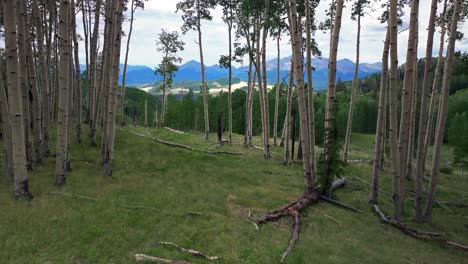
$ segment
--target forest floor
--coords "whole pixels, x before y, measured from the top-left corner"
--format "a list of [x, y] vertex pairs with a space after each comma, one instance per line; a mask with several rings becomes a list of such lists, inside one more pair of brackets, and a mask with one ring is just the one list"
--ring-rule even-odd
[[[160, 241], [168, 241], [221, 258], [219, 263], [277, 263], [289, 242], [292, 219], [285, 218], [277, 222], [263, 225], [258, 232], [248, 217], [258, 218], [268, 211], [300, 197], [303, 190], [302, 166], [298, 164], [287, 167], [280, 165], [283, 149], [274, 147], [272, 160], [264, 160], [260, 149], [246, 149], [241, 146], [242, 135], [235, 135], [233, 145], [217, 147], [214, 133], [208, 143], [198, 134], [177, 134], [169, 131], [129, 126], [117, 129], [113, 178], [103, 177], [98, 147], [91, 148], [84, 133], [84, 143], [72, 145], [72, 171], [68, 177], [66, 186], [59, 189], [53, 186], [54, 157], [47, 158], [30, 175], [30, 188], [35, 198], [30, 202], [12, 200], [10, 187], [0, 181], [0, 263], [135, 263], [134, 255], [140, 253], [169, 259], [184, 260], [196, 263], [211, 263], [215, 262], [191, 256], [176, 249], [159, 244]], [[285, 263], [467, 263], [468, 253], [442, 246], [435, 242], [416, 240], [380, 222], [367, 203], [371, 170], [371, 164], [355, 163], [346, 168], [344, 176], [348, 179], [348, 186], [335, 191], [334, 198], [360, 208], [363, 213], [355, 213], [321, 202], [302, 211], [300, 239]], [[450, 240], [468, 245], [468, 208], [435, 208], [433, 224], [416, 225], [412, 220], [412, 201], [408, 200], [405, 208], [407, 224], [425, 231], [444, 232]], [[468, 177], [462, 177], [458, 170], [449, 175], [442, 174], [436, 198], [443, 201], [468, 201]], [[370, 159], [373, 152], [373, 135], [354, 134], [352, 140], [350, 159]], [[133, 133], [135, 132], [203, 149], [243, 152], [243, 156], [215, 155], [169, 147]], [[389, 193], [381, 193], [379, 198], [381, 210], [391, 215], [391, 179], [387, 170], [382, 174], [382, 189]], [[450, 148], [444, 148], [444, 162], [446, 167], [451, 158]], [[412, 189], [413, 182], [408, 182], [408, 188]], [[1, 163], [0, 171], [5, 171]]]

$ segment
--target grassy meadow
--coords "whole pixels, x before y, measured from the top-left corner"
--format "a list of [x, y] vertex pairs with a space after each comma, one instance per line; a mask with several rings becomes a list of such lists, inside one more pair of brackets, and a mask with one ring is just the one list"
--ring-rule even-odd
[[[246, 149], [241, 146], [242, 135], [235, 135], [233, 145], [218, 147], [213, 133], [211, 141], [204, 141], [201, 134], [178, 134], [165, 130], [128, 126], [123, 128], [117, 128], [113, 178], [104, 178], [100, 161], [100, 147], [90, 148], [87, 136], [81, 145], [74, 143], [72, 147], [72, 171], [68, 177], [66, 186], [60, 189], [53, 186], [55, 158], [47, 158], [30, 173], [30, 188], [35, 198], [30, 202], [16, 201], [12, 198], [11, 189], [4, 182], [0, 182], [0, 263], [135, 263], [134, 254], [139, 253], [195, 263], [216, 263], [195, 257], [158, 243], [168, 241], [221, 258], [217, 263], [277, 263], [289, 240], [292, 220], [288, 218], [264, 225], [257, 232], [248, 215], [256, 218], [267, 212], [299, 197], [303, 189], [302, 168], [300, 163], [287, 167], [281, 165], [282, 148], [274, 148], [272, 160], [264, 160], [260, 149]], [[361, 209], [364, 213], [355, 213], [321, 202], [302, 211], [300, 239], [285, 263], [468, 263], [468, 253], [444, 247], [436, 243], [417, 240], [381, 223], [370, 209], [368, 203], [371, 164], [355, 163], [345, 169], [348, 186], [335, 192], [335, 198]], [[453, 241], [468, 244], [468, 209], [435, 207], [433, 224], [416, 225], [412, 220], [412, 200], [406, 202], [406, 219], [408, 224], [421, 230], [443, 232]], [[468, 201], [468, 179], [455, 169], [450, 175], [442, 173], [436, 199], [446, 201]], [[373, 135], [355, 134], [352, 140], [350, 159], [370, 159], [373, 152]], [[243, 152], [244, 156], [214, 155], [166, 146], [134, 134], [135, 132], [203, 149]], [[381, 178], [383, 192], [379, 197], [381, 209], [391, 214], [391, 179], [387, 169]], [[451, 149], [447, 147], [443, 150], [444, 166], [450, 166]], [[72, 194], [71, 198], [55, 193]], [[408, 187], [412, 189], [413, 182], [408, 182]], [[2, 162], [0, 171], [5, 171]]]

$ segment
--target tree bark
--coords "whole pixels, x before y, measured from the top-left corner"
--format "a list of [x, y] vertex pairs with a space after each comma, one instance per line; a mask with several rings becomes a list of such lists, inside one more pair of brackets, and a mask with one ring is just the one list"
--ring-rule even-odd
[[289, 84], [287, 90], [287, 102], [286, 109], [285, 126], [284, 147], [284, 152], [283, 163], [284, 165], [288, 165], [290, 160], [290, 149], [289, 143], [290, 145], [291, 131], [291, 121], [292, 97], [293, 91], [294, 77], [294, 57], [293, 59], [294, 54], [293, 53], [292, 57], [290, 69], [290, 75]]
[[55, 180], [54, 184], [60, 186], [66, 183], [67, 166], [68, 136], [69, 103], [70, 83], [70, 27], [69, 25], [70, 21], [70, 1], [66, 0], [60, 0], [59, 27], [59, 33], [58, 37], [59, 43], [59, 52], [60, 56], [58, 73], [59, 77], [58, 114], [57, 121], [57, 138], [56, 157]]
[[[206, 84], [205, 73], [204, 57], [203, 52], [202, 37], [201, 26], [201, 16], [199, 11], [197, 11], [197, 21], [198, 41], [199, 51], [201, 67], [202, 83], [201, 92], [203, 97], [204, 115], [204, 124], [205, 140], [209, 140], [209, 134], [210, 128], [209, 126], [208, 97]], [[200, 0], [196, 0], [197, 10], [199, 10]]]
[[444, 67], [444, 73], [443, 77], [441, 101], [439, 109], [439, 113], [437, 121], [437, 128], [433, 153], [431, 175], [426, 204], [423, 216], [423, 221], [428, 222], [432, 221], [432, 207], [435, 200], [435, 195], [440, 167], [440, 163], [441, 151], [445, 130], [448, 106], [448, 101], [451, 77], [453, 56], [454, 54], [455, 45], [457, 29], [457, 24], [459, 20], [461, 0], [456, 0], [450, 27], [449, 40], [447, 48], [446, 61]]
[[352, 131], [353, 113], [355, 99], [356, 93], [357, 81], [359, 69], [360, 49], [360, 45], [361, 23], [361, 16], [362, 15], [358, 14], [357, 20], [357, 24], [356, 47], [356, 59], [353, 79], [352, 83], [351, 94], [349, 109], [348, 116], [348, 120], [346, 132], [344, 148], [343, 157], [344, 162], [346, 163], [348, 159], [348, 154]]
[[268, 24], [270, 9], [270, 0], [265, 0], [265, 9], [262, 38], [262, 65], [263, 89], [259, 89], [262, 94], [263, 106], [264, 110], [265, 134], [264, 141], [265, 139], [264, 148], [264, 156], [267, 160], [271, 158], [270, 141], [270, 116], [269, 109], [268, 90], [267, 73], [266, 62], [266, 58], [267, 40], [269, 27]]
[[401, 206], [403, 201], [402, 192], [400, 188], [400, 160], [399, 156], [397, 135], [398, 131], [397, 117], [398, 105], [397, 97], [398, 83], [398, 60], [397, 35], [398, 31], [397, 27], [398, 23], [397, 12], [397, 0], [390, 0], [390, 10], [389, 14], [390, 24], [390, 59], [391, 63], [390, 80], [390, 108], [389, 112], [390, 118], [390, 126], [389, 130], [390, 146], [392, 169], [393, 195], [394, 216], [395, 220], [400, 221], [402, 220], [402, 210]]
[[378, 200], [379, 183], [379, 179], [381, 170], [381, 154], [384, 147], [384, 136], [385, 132], [384, 130], [386, 105], [386, 101], [388, 73], [388, 59], [390, 42], [389, 38], [390, 32], [390, 27], [388, 27], [385, 39], [383, 52], [382, 59], [382, 68], [380, 88], [379, 103], [377, 126], [376, 133], [374, 154], [372, 176], [371, 191], [369, 199], [369, 204], [377, 204]]
[[[231, 92], [232, 86], [232, 29], [233, 25], [232, 24], [232, 20], [231, 19], [228, 23], [229, 54], [229, 58], [228, 89], [228, 119], [229, 133], [228, 138], [229, 144], [232, 144], [232, 124], [233, 120], [232, 113], [232, 90]], [[230, 16], [232, 19], [233, 15], [232, 10], [233, 6], [230, 6]]]
[[134, 13], [136, 9], [134, 6], [134, 0], [131, 0], [131, 5], [130, 9], [131, 11], [130, 22], [130, 26], [128, 35], [127, 40], [125, 57], [123, 73], [122, 84], [121, 92], [120, 111], [121, 115], [120, 120], [120, 126], [124, 126], [125, 125], [124, 114], [125, 98], [126, 90], [126, 81], [127, 67], [129, 50], [130, 46], [130, 42], [133, 29]]
[[[342, 13], [343, 5], [343, 0], [336, 0], [336, 15], [333, 28], [333, 35], [331, 44], [329, 64], [328, 81], [328, 87], [325, 116], [325, 144], [324, 149], [326, 166], [328, 167], [331, 166], [330, 162], [332, 157], [330, 156], [330, 152], [333, 147], [336, 143], [332, 137], [332, 132], [334, 124], [335, 117], [334, 116], [334, 109], [336, 102], [336, 70], [337, 54], [339, 38], [341, 26]], [[323, 188], [328, 194], [334, 175], [323, 175], [324, 179], [324, 184]], [[331, 171], [328, 168], [327, 171]]]
[[88, 95], [88, 113], [90, 121], [90, 136], [92, 145], [96, 145], [95, 139], [97, 123], [97, 112], [99, 112], [99, 106], [97, 101], [99, 96], [97, 89], [99, 85], [98, 83], [97, 72], [98, 74], [97, 67], [98, 49], [97, 47], [99, 35], [99, 24], [100, 18], [101, 0], [96, 0], [96, 5], [94, 21], [93, 32], [91, 37], [90, 50], [90, 63], [89, 70], [87, 69], [90, 79]]
[[278, 118], [279, 106], [280, 86], [280, 33], [278, 33], [277, 40], [277, 81], [276, 85], [275, 104], [274, 123], [274, 146], [277, 146]]
[[72, 31], [73, 42], [74, 54], [74, 88], [76, 97], [75, 98], [75, 104], [76, 126], [76, 134], [77, 142], [81, 144], [81, 134], [82, 112], [82, 98], [81, 79], [81, 75], [79, 57], [79, 46], [77, 37], [76, 28], [75, 5], [75, 0], [72, 0]]
[[13, 150], [11, 130], [11, 120], [7, 96], [4, 85], [3, 72], [3, 67], [0, 67], [0, 110], [1, 116], [3, 137], [5, 152], [6, 159], [5, 160], [5, 179], [7, 183], [13, 183], [14, 179], [14, 171], [13, 154]]
[[313, 92], [313, 88], [312, 83], [313, 82], [312, 75], [312, 52], [311, 48], [312, 36], [311, 38], [312, 18], [310, 12], [310, 0], [306, 0], [305, 4], [306, 14], [306, 52], [307, 56], [306, 60], [307, 68], [307, 74], [308, 108], [308, 113], [309, 145], [310, 143], [309, 151], [311, 171], [311, 175], [315, 175], [316, 167], [315, 141], [315, 120]]
[[291, 36], [291, 42], [293, 46], [294, 56], [293, 56], [295, 63], [294, 63], [296, 78], [298, 89], [299, 114], [300, 120], [300, 142], [303, 152], [303, 164], [304, 172], [305, 192], [307, 193], [315, 190], [315, 177], [312, 173], [310, 154], [309, 147], [310, 149], [309, 137], [308, 116], [307, 112], [305, 88], [301, 61], [302, 55], [299, 38], [301, 37], [299, 33], [298, 26], [300, 22], [298, 19], [296, 3], [296, 0], [290, 0], [291, 24], [290, 23]]
[[401, 105], [400, 127], [399, 134], [399, 140], [398, 144], [399, 154], [400, 175], [399, 180], [401, 195], [399, 210], [401, 210], [400, 214], [403, 214], [405, 177], [406, 173], [408, 157], [409, 138], [410, 130], [410, 120], [412, 99], [411, 99], [414, 87], [414, 73], [415, 69], [414, 60], [417, 51], [416, 40], [418, 22], [419, 6], [419, 0], [413, 0], [411, 7], [410, 16], [409, 33], [405, 69], [404, 80], [402, 92]]
[[20, 81], [20, 76], [18, 58], [18, 53], [16, 23], [17, 16], [16, 12], [19, 1], [4, 1], [3, 3], [5, 38], [5, 50], [7, 77], [8, 102], [11, 126], [11, 137], [13, 164], [14, 182], [14, 194], [16, 198], [23, 198], [30, 199], [32, 196], [29, 190], [26, 163], [25, 134], [22, 101], [22, 91]]

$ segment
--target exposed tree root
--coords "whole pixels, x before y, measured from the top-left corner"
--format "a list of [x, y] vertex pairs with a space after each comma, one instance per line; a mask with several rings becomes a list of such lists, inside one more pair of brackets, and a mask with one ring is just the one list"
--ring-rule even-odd
[[211, 151], [193, 148], [189, 146], [181, 144], [171, 142], [152, 137], [142, 134], [134, 132], [129, 132], [129, 133], [143, 137], [148, 138], [161, 144], [162, 144], [173, 147], [180, 148], [188, 150], [201, 152], [209, 154], [219, 154], [236, 155], [240, 156], [244, 154], [240, 153], [238, 153], [223, 151]]
[[82, 199], [91, 201], [95, 201], [95, 202], [99, 199], [87, 196], [79, 195], [70, 193], [60, 192], [52, 191], [48, 194], [64, 196], [72, 198]]
[[435, 241], [441, 244], [446, 246], [463, 250], [468, 252], [468, 246], [447, 240], [441, 237], [445, 233], [436, 233], [420, 231], [407, 226], [403, 223], [388, 217], [381, 211], [377, 205], [373, 205], [373, 210], [379, 217], [381, 221], [394, 227], [398, 229], [404, 233], [414, 238], [424, 240]]
[[195, 250], [189, 249], [184, 248], [172, 242], [166, 242], [162, 241], [164, 242], [157, 242], [162, 245], [170, 246], [174, 247], [183, 252], [194, 256], [203, 258], [209, 260], [217, 260], [220, 258], [217, 256], [210, 256], [206, 255], [201, 252]]
[[337, 206], [342, 208], [350, 210], [354, 212], [358, 212], [362, 213], [362, 211], [351, 206], [342, 202], [338, 201], [323, 195], [320, 195], [320, 199], [329, 203]]
[[139, 262], [147, 261], [155, 263], [166, 264], [192, 264], [192, 263], [184, 261], [173, 260], [165, 259], [157, 257], [147, 255], [143, 254], [136, 254], [135, 257], [136, 261]]
[[294, 247], [299, 237], [300, 227], [300, 215], [298, 211], [293, 211], [289, 214], [294, 217], [294, 225], [293, 230], [289, 244], [287, 248], [282, 255], [281, 260], [282, 264], [283, 263], [285, 259], [290, 253]]
[[186, 134], [188, 133], [179, 130], [167, 127], [164, 127], [164, 129], [165, 129], [178, 134]]

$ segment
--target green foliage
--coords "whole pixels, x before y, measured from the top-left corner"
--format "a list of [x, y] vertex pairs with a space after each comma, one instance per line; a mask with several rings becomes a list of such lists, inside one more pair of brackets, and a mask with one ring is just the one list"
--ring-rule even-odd
[[177, 31], [169, 32], [164, 29], [162, 29], [160, 34], [158, 35], [158, 39], [156, 43], [157, 47], [157, 51], [162, 53], [163, 57], [162, 61], [158, 66], [154, 72], [163, 76], [163, 82], [160, 87], [163, 89], [171, 87], [173, 80], [174, 74], [180, 68], [175, 64], [181, 62], [182, 58], [178, 54], [179, 52], [184, 50], [185, 43], [179, 39], [179, 35]]

